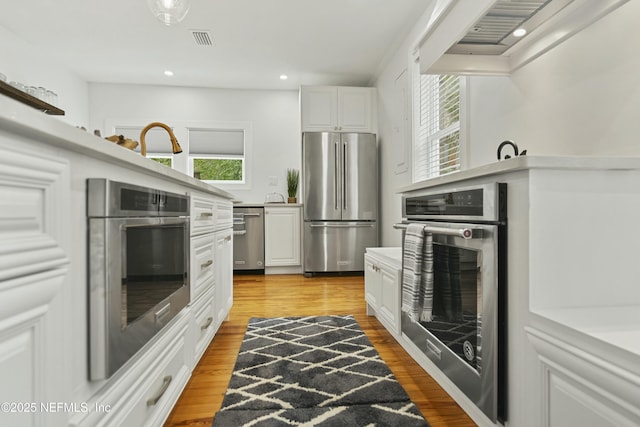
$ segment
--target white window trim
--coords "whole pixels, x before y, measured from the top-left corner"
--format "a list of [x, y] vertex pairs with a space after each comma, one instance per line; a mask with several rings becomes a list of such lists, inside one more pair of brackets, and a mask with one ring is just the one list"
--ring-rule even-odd
[[[411, 76], [409, 80], [411, 99], [411, 103], [413, 122], [411, 127], [412, 143], [412, 147], [411, 151], [412, 155], [411, 167], [412, 173], [412, 182], [416, 183], [416, 165], [415, 165], [417, 141], [418, 137], [417, 133], [418, 125], [420, 122], [420, 99], [415, 98], [416, 89], [415, 85], [417, 80], [416, 75], [420, 73], [419, 49], [413, 49], [409, 55], [409, 60], [411, 72]], [[459, 88], [460, 92], [460, 97], [459, 126], [460, 138], [460, 170], [467, 169], [469, 164], [468, 155], [470, 150], [469, 145], [469, 88], [468, 76], [460, 76]], [[445, 133], [450, 128], [439, 131], [439, 135]]]
[[[252, 148], [253, 142], [252, 123], [244, 121], [194, 121], [176, 120], [169, 118], [156, 118], [152, 119], [146, 118], [110, 118], [105, 120], [105, 133], [114, 134], [117, 127], [143, 127], [152, 122], [158, 121], [166, 124], [171, 127], [183, 150], [181, 154], [173, 155], [172, 168], [193, 178], [193, 164], [188, 142], [188, 129], [239, 130], [244, 131], [244, 143], [243, 182], [204, 181], [210, 183], [215, 183], [216, 186], [229, 191], [238, 190], [250, 190], [252, 185], [253, 157]], [[171, 143], [167, 134], [167, 145]], [[153, 157], [161, 157], [161, 155], [153, 155]]]

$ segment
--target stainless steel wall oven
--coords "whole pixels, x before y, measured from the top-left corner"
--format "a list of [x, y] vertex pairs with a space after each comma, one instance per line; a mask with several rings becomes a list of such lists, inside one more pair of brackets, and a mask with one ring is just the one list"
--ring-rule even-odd
[[[404, 334], [494, 422], [506, 420], [506, 254], [506, 185], [501, 183], [447, 191], [422, 192], [403, 197], [403, 222], [394, 226], [403, 230], [403, 281], [401, 327]], [[408, 229], [422, 234], [419, 263], [421, 274], [416, 275], [409, 271], [413, 266], [410, 252], [417, 253], [411, 246], [416, 240], [407, 239]]]
[[91, 380], [105, 379], [111, 376], [187, 305], [190, 297], [189, 276], [189, 196], [103, 179], [87, 179], [87, 198], [89, 271], [89, 376]]

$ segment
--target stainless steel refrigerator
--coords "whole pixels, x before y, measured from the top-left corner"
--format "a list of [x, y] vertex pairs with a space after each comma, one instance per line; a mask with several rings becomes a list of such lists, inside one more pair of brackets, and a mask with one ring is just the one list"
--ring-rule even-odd
[[378, 246], [378, 161], [376, 135], [370, 134], [318, 132], [319, 133], [303, 133], [303, 175], [304, 237], [304, 272], [308, 277], [314, 273], [363, 271], [365, 248]]

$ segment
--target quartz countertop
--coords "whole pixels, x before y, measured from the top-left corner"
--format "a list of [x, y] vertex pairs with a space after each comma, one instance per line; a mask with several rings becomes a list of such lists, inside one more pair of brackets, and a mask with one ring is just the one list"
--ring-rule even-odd
[[366, 253], [370, 254], [377, 257], [382, 261], [387, 263], [392, 266], [396, 267], [401, 268], [402, 262], [402, 247], [370, 247], [366, 249]]
[[481, 177], [487, 177], [524, 170], [537, 169], [587, 170], [640, 170], [640, 158], [634, 157], [601, 157], [579, 156], [531, 156], [527, 155], [512, 158], [450, 174], [425, 180], [399, 188], [397, 192], [402, 193], [414, 191]]
[[[186, 187], [229, 199], [234, 199], [234, 195], [226, 191], [167, 167], [144, 157], [140, 154], [70, 125], [55, 118], [3, 95], [0, 95], [0, 133], [5, 132], [23, 136], [46, 144], [50, 146], [75, 152], [110, 163], [116, 163], [120, 166], [140, 172], [141, 171], [161, 177], [166, 180], [174, 181]], [[171, 143], [167, 134], [167, 144]]]

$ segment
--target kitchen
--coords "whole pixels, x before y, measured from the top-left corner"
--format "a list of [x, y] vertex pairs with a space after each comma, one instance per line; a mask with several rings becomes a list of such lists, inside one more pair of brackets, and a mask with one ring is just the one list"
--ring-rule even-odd
[[[506, 76], [494, 75], [472, 76], [468, 78], [469, 107], [466, 154], [463, 159], [463, 170], [491, 164], [496, 161], [495, 150], [499, 142], [510, 138], [534, 156], [553, 156], [562, 155], [635, 157], [640, 153], [632, 138], [640, 130], [634, 119], [638, 108], [636, 73], [639, 58], [622, 47], [637, 38], [636, 19], [640, 14], [637, 3], [621, 2], [621, 6], [572, 37]], [[35, 52], [30, 44], [16, 35], [9, 22], [2, 19], [1, 26], [2, 40], [0, 50], [7, 62], [1, 71], [11, 78], [38, 81], [57, 89], [67, 113], [63, 120], [71, 124], [107, 132], [107, 119], [144, 118], [143, 124], [157, 120], [244, 122], [252, 122], [253, 144], [247, 148], [247, 160], [260, 159], [247, 169], [252, 179], [251, 187], [231, 191], [240, 200], [259, 202], [271, 191], [284, 192], [283, 172], [289, 167], [299, 167], [301, 156], [298, 89], [260, 90], [252, 88], [191, 88], [171, 86], [87, 82], [63, 67], [45, 67], [41, 51]], [[411, 145], [397, 144], [399, 99], [396, 81], [408, 67], [410, 52], [423, 35], [431, 19], [431, 11], [443, 7], [444, 1], [412, 6], [421, 11], [421, 16], [398, 32], [396, 46], [370, 81], [356, 84], [376, 86], [378, 95], [378, 129], [380, 156], [380, 246], [401, 246], [401, 234], [391, 226], [401, 220], [401, 200], [396, 191], [412, 184]], [[449, 30], [440, 40], [433, 40], [433, 55], [439, 57], [462, 33]], [[78, 21], [78, 31], [90, 32], [90, 23]], [[470, 16], [459, 28], [468, 27], [480, 13]], [[144, 16], [143, 5], [129, 15]], [[278, 183], [273, 187], [265, 177], [275, 176]], [[638, 303], [637, 295], [628, 295], [629, 303]], [[109, 72], [117, 74], [119, 70], [115, 67]], [[72, 206], [82, 212], [84, 206]], [[356, 85], [351, 81], [340, 85]], [[80, 14], [84, 6], [77, 6]]]

